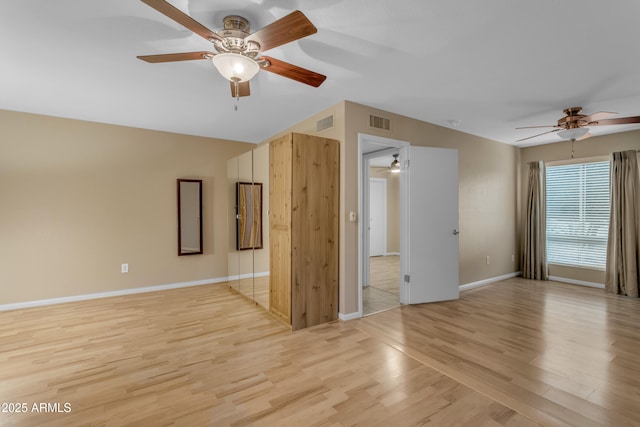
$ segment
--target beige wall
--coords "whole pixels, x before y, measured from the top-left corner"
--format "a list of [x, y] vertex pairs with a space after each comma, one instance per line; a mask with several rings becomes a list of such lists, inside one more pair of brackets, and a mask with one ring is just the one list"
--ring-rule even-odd
[[[459, 180], [460, 242], [459, 265], [460, 285], [519, 271], [517, 262], [512, 262], [512, 254], [517, 261], [516, 204], [519, 156], [518, 148], [406, 117], [345, 101], [281, 132], [293, 131], [315, 135], [315, 122], [333, 112], [335, 125], [333, 129], [320, 133], [324, 137], [337, 139], [341, 142], [340, 211], [340, 313], [347, 314], [358, 311], [358, 223], [348, 221], [348, 211], [358, 212], [358, 133], [362, 133], [407, 141], [413, 145], [452, 148], [459, 149]], [[368, 128], [368, 116], [369, 112], [392, 119], [392, 131], [384, 131]], [[486, 256], [491, 256], [491, 265], [486, 265]]]
[[[1, 283], [16, 283], [0, 299], [0, 303], [7, 303], [228, 276], [227, 256], [230, 246], [227, 214], [229, 210], [227, 160], [256, 147], [249, 144], [180, 135], [4, 111], [0, 111], [2, 125], [0, 145], [0, 193], [2, 197], [0, 229], [0, 255], [7, 266], [0, 271]], [[319, 113], [264, 141], [292, 131], [340, 140], [341, 169], [340, 174], [340, 313], [357, 312], [358, 255], [357, 224], [348, 221], [347, 212], [357, 210], [357, 136], [359, 132], [408, 141], [413, 145], [455, 148], [459, 150], [460, 216], [460, 284], [468, 283], [517, 271], [517, 266], [510, 261], [516, 247], [515, 217], [518, 152], [516, 148], [442, 127], [345, 101]], [[175, 180], [179, 178], [204, 178], [205, 255], [176, 257]], [[392, 119], [392, 131], [381, 131], [367, 127], [369, 112]], [[334, 127], [317, 134], [315, 121], [334, 114]], [[130, 274], [120, 274], [120, 263], [130, 263]], [[487, 255], [491, 256], [491, 265], [484, 263]]]
[[381, 178], [386, 179], [386, 187], [387, 207], [386, 211], [387, 223], [387, 242], [386, 253], [400, 253], [400, 207], [399, 203], [400, 187], [399, 174], [390, 172], [389, 170], [382, 170], [378, 167], [370, 167], [370, 176], [374, 178]]
[[[572, 145], [569, 140], [556, 143], [529, 147], [521, 149], [520, 179], [521, 185], [519, 196], [518, 223], [520, 228], [524, 218], [523, 214], [526, 201], [528, 163], [532, 161], [548, 161], [567, 160], [571, 158]], [[575, 142], [573, 146], [574, 158], [578, 159], [595, 157], [607, 155], [613, 152], [635, 149], [640, 149], [640, 131], [632, 131], [590, 138], [583, 141]], [[554, 265], [549, 265], [549, 274], [553, 276], [575, 280], [604, 284], [605, 278], [604, 271], [592, 269], [567, 267]]]
[[[517, 262], [512, 262], [512, 254], [517, 259], [516, 211], [518, 148], [429, 123], [379, 110], [350, 102], [346, 102], [346, 138], [345, 163], [349, 166], [345, 178], [345, 211], [357, 211], [358, 206], [357, 187], [357, 155], [358, 133], [362, 133], [406, 141], [413, 145], [434, 147], [453, 148], [458, 150], [459, 168], [459, 279], [461, 285], [518, 271]], [[347, 273], [347, 288], [346, 305], [347, 313], [357, 311], [357, 268]], [[357, 265], [357, 226], [349, 222], [347, 229], [346, 265]], [[370, 128], [368, 117], [370, 113], [391, 119], [391, 131]], [[485, 264], [487, 255], [491, 258], [490, 265]]]
[[[256, 146], [248, 144], [0, 110], [0, 304], [20, 302], [222, 277], [227, 277], [227, 160]], [[177, 257], [176, 178], [203, 178], [204, 255]], [[129, 263], [129, 274], [120, 273], [121, 263]]]

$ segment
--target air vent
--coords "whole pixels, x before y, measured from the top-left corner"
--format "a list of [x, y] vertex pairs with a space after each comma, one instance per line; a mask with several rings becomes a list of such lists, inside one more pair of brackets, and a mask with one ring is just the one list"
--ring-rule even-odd
[[316, 132], [319, 133], [328, 129], [333, 128], [333, 122], [334, 116], [330, 115], [316, 122]]
[[390, 119], [373, 115], [369, 115], [369, 127], [379, 129], [386, 130], [390, 130]]

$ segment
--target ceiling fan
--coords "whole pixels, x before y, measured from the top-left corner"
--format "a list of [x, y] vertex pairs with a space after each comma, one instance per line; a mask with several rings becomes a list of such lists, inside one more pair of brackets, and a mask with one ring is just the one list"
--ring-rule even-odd
[[519, 127], [515, 129], [522, 129], [545, 128], [552, 127], [552, 130], [518, 140], [517, 142], [523, 141], [543, 135], [556, 132], [559, 137], [563, 139], [574, 141], [582, 140], [592, 136], [589, 131], [589, 128], [595, 126], [640, 123], [640, 116], [608, 119], [606, 117], [617, 114], [612, 112], [599, 112], [589, 115], [581, 114], [582, 107], [571, 107], [562, 111], [566, 115], [559, 119], [556, 125]]
[[240, 16], [234, 15], [223, 18], [223, 29], [217, 32], [212, 31], [164, 0], [141, 0], [146, 4], [212, 43], [217, 53], [206, 51], [137, 56], [141, 60], [151, 63], [173, 62], [177, 61], [210, 59], [223, 77], [230, 81], [232, 97], [250, 96], [249, 80], [261, 69], [277, 74], [314, 87], [320, 86], [325, 80], [326, 76], [271, 57], [261, 55], [262, 52], [316, 33], [317, 29], [301, 11], [295, 11], [251, 34], [248, 20]]
[[398, 159], [399, 155], [400, 154], [393, 154], [393, 160], [388, 167], [384, 167], [378, 168], [377, 167], [376, 172], [384, 171], [388, 171], [394, 173], [399, 173], [400, 171], [400, 163]]

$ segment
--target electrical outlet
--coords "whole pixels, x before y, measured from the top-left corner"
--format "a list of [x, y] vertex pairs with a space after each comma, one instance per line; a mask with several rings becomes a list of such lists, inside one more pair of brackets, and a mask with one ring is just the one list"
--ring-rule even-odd
[[490, 265], [490, 256], [486, 256], [486, 264], [489, 265]]
[[121, 273], [128, 273], [128, 264], [122, 264], [121, 267]]

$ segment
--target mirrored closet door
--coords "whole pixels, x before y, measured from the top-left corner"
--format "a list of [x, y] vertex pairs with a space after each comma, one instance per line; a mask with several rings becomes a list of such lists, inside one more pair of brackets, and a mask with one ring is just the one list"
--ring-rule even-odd
[[269, 248], [268, 224], [269, 170], [269, 145], [264, 145], [228, 161], [228, 193], [229, 197], [228, 228], [229, 241], [228, 256], [228, 271], [230, 287], [265, 308], [269, 309]]

